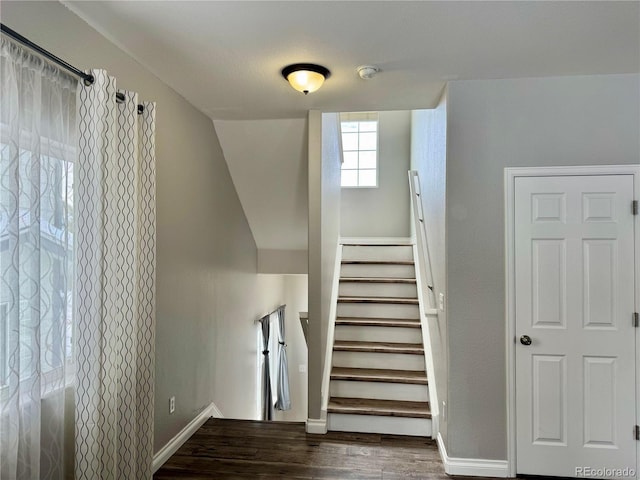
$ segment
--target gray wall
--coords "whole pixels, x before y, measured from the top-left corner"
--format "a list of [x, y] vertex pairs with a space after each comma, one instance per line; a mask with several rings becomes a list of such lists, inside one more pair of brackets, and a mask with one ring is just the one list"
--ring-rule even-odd
[[411, 111], [385, 111], [379, 112], [378, 165], [378, 188], [343, 188], [341, 195], [341, 219], [340, 234], [344, 237], [409, 237], [409, 211], [410, 205], [407, 173], [410, 161], [411, 127]]
[[329, 313], [331, 306], [331, 294], [336, 254], [338, 244], [340, 223], [340, 157], [338, 115], [334, 113], [322, 113], [312, 110], [309, 115], [309, 289], [308, 376], [309, 380], [308, 411], [309, 418], [319, 419], [321, 408], [321, 391]]
[[[118, 79], [118, 87], [138, 91], [141, 99], [157, 101], [157, 305], [155, 405], [155, 451], [159, 449], [211, 402], [220, 398], [224, 408], [231, 402], [226, 395], [252, 398], [255, 390], [247, 392], [230, 390], [228, 385], [214, 389], [214, 377], [236, 360], [215, 353], [236, 322], [248, 325], [281, 299], [269, 297], [281, 290], [256, 274], [256, 246], [235, 190], [211, 120], [126, 54], [57, 2], [16, 2], [2, 1], [2, 22], [80, 68], [105, 68]], [[229, 355], [254, 355], [256, 342], [253, 332], [244, 342], [241, 351]], [[176, 413], [168, 415], [168, 397], [176, 395]], [[255, 357], [251, 356], [253, 368], [248, 375], [255, 373]], [[249, 361], [243, 356], [240, 363]]]
[[[412, 112], [411, 121], [411, 170], [418, 170], [420, 181], [421, 201], [432, 268], [435, 298], [441, 293], [447, 298], [446, 255], [445, 214], [446, 163], [447, 151], [447, 95], [446, 91], [434, 110], [417, 110]], [[428, 325], [435, 375], [435, 379], [430, 379], [430, 387], [435, 386], [437, 392], [439, 405], [439, 429], [446, 442], [447, 435], [447, 421], [442, 415], [442, 404], [448, 400], [448, 387], [447, 383], [448, 367], [447, 332], [447, 308], [443, 311], [438, 311], [438, 322], [429, 321]]]
[[448, 107], [448, 142], [446, 196], [449, 353], [449, 415], [447, 448], [450, 456], [506, 460], [505, 341], [505, 305], [503, 168], [512, 166], [590, 165], [595, 164], [637, 164], [639, 160], [640, 104], [638, 75], [604, 75], [489, 81], [457, 81], [449, 84]]

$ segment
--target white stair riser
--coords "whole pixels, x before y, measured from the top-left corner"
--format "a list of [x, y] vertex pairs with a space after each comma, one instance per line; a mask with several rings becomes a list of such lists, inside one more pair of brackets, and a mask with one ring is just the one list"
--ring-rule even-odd
[[357, 261], [355, 260], [371, 260], [378, 261], [382, 260], [391, 261], [413, 261], [413, 248], [411, 245], [401, 246], [355, 246], [344, 245], [342, 252], [342, 258], [345, 260]]
[[330, 397], [337, 397], [356, 398], [405, 401], [428, 402], [428, 385], [393, 383], [339, 380], [338, 380], [331, 380], [330, 387]]
[[415, 278], [415, 269], [413, 265], [396, 265], [362, 264], [343, 264], [341, 267], [341, 277], [362, 277], [395, 278]]
[[425, 371], [425, 359], [423, 355], [386, 353], [363, 352], [333, 351], [333, 366], [339, 367], [352, 368], [387, 369], [421, 371]]
[[422, 343], [422, 338], [421, 329], [417, 328], [389, 327], [359, 326], [349, 326], [337, 325], [335, 328], [335, 340], [342, 340], [359, 341], [382, 342], [417, 343]]
[[329, 413], [327, 419], [327, 427], [329, 431], [336, 431], [389, 434], [418, 436], [430, 437], [432, 433], [431, 419], [398, 417], [343, 414]]
[[339, 302], [337, 309], [337, 316], [342, 317], [386, 318], [409, 319], [419, 319], [419, 309], [417, 305], [389, 304], [365, 303], [343, 303]]
[[404, 298], [417, 298], [417, 289], [416, 284], [380, 283], [371, 283], [349, 282], [341, 281], [339, 287], [339, 296], [381, 297]]

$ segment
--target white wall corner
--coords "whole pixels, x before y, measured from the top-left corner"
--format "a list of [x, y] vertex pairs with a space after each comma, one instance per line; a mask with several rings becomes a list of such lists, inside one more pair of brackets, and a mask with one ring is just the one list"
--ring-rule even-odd
[[306, 424], [306, 432], [310, 434], [327, 434], [327, 423], [326, 418], [322, 419], [314, 419], [308, 418]]
[[152, 469], [153, 473], [159, 470], [164, 463], [204, 424], [211, 417], [223, 418], [222, 414], [215, 404], [211, 403], [189, 423], [163, 447], [153, 456]]
[[448, 475], [475, 476], [486, 477], [497, 477], [504, 478], [508, 477], [508, 462], [504, 460], [471, 459], [467, 458], [456, 458], [448, 456], [444, 442], [440, 433], [438, 433], [437, 440], [438, 447], [444, 467], [445, 471]]

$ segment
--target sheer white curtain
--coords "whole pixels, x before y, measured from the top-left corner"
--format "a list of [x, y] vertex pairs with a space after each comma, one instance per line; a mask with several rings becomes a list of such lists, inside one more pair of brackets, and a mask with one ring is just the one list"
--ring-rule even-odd
[[144, 103], [144, 111], [138, 115], [136, 93], [124, 92], [124, 102], [116, 104], [116, 80], [101, 70], [94, 70], [95, 83], [89, 86], [80, 83], [78, 91], [79, 117], [79, 155], [75, 189], [77, 205], [77, 286], [76, 319], [77, 323], [76, 358], [78, 367], [76, 397], [76, 480], [149, 480], [151, 476], [153, 445], [155, 288], [155, 103]]
[[73, 230], [74, 221], [73, 198], [74, 159], [76, 155], [76, 79], [54, 67], [3, 36], [1, 40], [0, 119], [1, 139], [0, 182], [0, 479], [63, 479], [65, 474], [65, 450], [73, 451], [73, 446], [64, 442], [73, 426], [73, 419], [65, 419], [65, 397], [70, 396], [73, 373], [72, 338]]

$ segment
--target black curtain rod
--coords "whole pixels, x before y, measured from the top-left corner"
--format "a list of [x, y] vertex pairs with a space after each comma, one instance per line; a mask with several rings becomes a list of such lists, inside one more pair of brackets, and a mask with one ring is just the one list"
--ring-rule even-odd
[[[63, 60], [28, 39], [4, 24], [0, 23], [0, 31], [20, 43], [31, 49], [80, 78], [84, 81], [85, 85], [89, 86], [93, 84], [95, 80], [94, 76], [86, 73]], [[116, 96], [116, 102], [121, 103], [125, 102], [125, 97], [123, 93], [117, 91]], [[139, 115], [144, 112], [144, 106], [139, 104], [137, 107]]]

